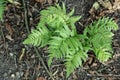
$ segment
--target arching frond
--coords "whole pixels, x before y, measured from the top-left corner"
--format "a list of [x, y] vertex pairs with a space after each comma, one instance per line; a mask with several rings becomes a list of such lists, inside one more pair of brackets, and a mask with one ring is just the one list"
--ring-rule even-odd
[[[52, 40], [49, 41], [49, 46], [48, 50], [50, 51], [47, 51], [51, 54], [49, 55], [51, 60], [51, 57], [55, 56], [53, 57], [58, 58], [65, 58], [66, 56], [74, 54], [74, 53], [80, 49], [81, 49], [82, 51], [83, 47], [80, 41], [79, 42], [79, 38], [75, 36], [66, 38], [58, 37], [52, 37]], [[49, 62], [49, 66], [51, 63], [52, 62]]]
[[68, 56], [67, 57], [65, 61], [66, 61], [65, 66], [66, 66], [67, 76], [67, 78], [70, 74], [71, 73], [77, 68], [80, 66], [82, 66], [82, 62], [85, 62], [88, 56], [87, 53], [81, 50], [77, 50], [79, 51], [76, 51], [76, 53]]
[[32, 30], [31, 34], [29, 35], [27, 39], [22, 43], [25, 44], [31, 44], [35, 46], [39, 46], [42, 47], [46, 46], [51, 35], [50, 34], [50, 33], [47, 28], [43, 27], [40, 28], [36, 30]]
[[112, 45], [111, 47], [112, 41], [112, 37], [114, 34], [110, 31], [113, 30], [117, 30], [118, 28], [117, 24], [111, 19], [107, 18], [101, 18], [103, 19], [99, 19], [99, 20], [94, 22], [87, 27], [84, 31], [84, 35], [88, 36], [88, 40], [93, 49], [93, 51], [94, 51], [97, 58], [102, 62], [103, 62], [110, 58], [111, 56], [112, 55], [108, 52], [112, 52]]

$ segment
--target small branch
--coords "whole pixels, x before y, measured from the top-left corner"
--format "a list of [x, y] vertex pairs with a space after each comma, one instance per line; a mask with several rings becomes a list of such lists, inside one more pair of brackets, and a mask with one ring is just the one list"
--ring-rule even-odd
[[[0, 23], [1, 25], [1, 29], [0, 29], [3, 40], [4, 44], [4, 48], [5, 46], [5, 37], [3, 31], [2, 25], [3, 21], [1, 19]], [[5, 47], [5, 49], [6, 49], [6, 48]]]
[[43, 60], [36, 47], [34, 47], [34, 49], [37, 55], [40, 59], [42, 63], [42, 64], [49, 75], [52, 79], [53, 80], [54, 80], [53, 76], [46, 66]]
[[27, 18], [28, 20], [27, 16], [27, 12], [26, 5], [24, 0], [22, 0], [24, 9], [24, 13], [25, 19], [25, 24], [28, 34], [30, 34], [30, 31], [28, 26], [28, 22]]
[[107, 74], [102, 75], [104, 74], [99, 74], [95, 75], [87, 74], [87, 76], [94, 77], [120, 77], [120, 75]]
[[[35, 46], [34, 49], [37, 55], [42, 63], [42, 64], [47, 72], [51, 78], [53, 80], [54, 80], [52, 73], [49, 71], [44, 62], [44, 61], [39, 53], [37, 48]], [[22, 0], [24, 9], [25, 22], [25, 24], [28, 34], [30, 34], [30, 30], [29, 30], [28, 26], [27, 13], [26, 5], [24, 0]]]

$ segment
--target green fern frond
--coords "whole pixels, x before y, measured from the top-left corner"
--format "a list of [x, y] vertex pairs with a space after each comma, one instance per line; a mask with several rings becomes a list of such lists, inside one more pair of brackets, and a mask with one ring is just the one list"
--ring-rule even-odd
[[74, 9], [73, 7], [72, 11], [67, 14], [67, 16], [71, 17], [74, 13]]
[[[77, 51], [81, 49], [82, 51], [83, 47], [82, 44], [80, 43], [82, 42], [80, 42], [78, 37], [73, 36], [73, 37], [64, 38], [60, 37], [52, 37], [52, 40], [49, 41], [49, 45], [48, 50], [50, 51], [48, 51], [50, 54], [50, 59], [54, 58], [52, 57], [54, 56], [56, 58], [64, 58], [69, 55], [73, 54]], [[49, 66], [51, 64], [49, 61]]]
[[75, 22], [79, 20], [81, 17], [79, 16], [75, 17], [71, 16], [73, 15], [73, 11], [74, 11], [73, 9], [71, 13], [70, 11], [70, 15], [68, 12], [69, 16], [67, 14], [65, 10], [66, 10], [65, 7], [64, 2], [62, 8], [57, 4], [56, 3], [56, 7], [50, 6], [52, 7], [48, 7], [46, 10], [42, 10], [40, 13], [43, 20], [43, 17], [46, 21], [46, 24], [50, 25], [48, 26], [54, 28], [55, 29], [61, 27], [63, 27], [63, 25], [68, 25], [70, 27], [75, 28], [74, 23], [75, 25]]
[[80, 50], [74, 54], [67, 56], [66, 61], [65, 59], [66, 63], [65, 64], [67, 73], [67, 77], [77, 68], [80, 66], [82, 66], [82, 61], [85, 62], [88, 57], [87, 53], [82, 51], [83, 50]]
[[72, 72], [77, 68], [80, 66], [82, 66], [82, 62], [85, 62], [87, 58], [87, 53], [85, 53], [89, 50], [88, 49], [84, 49], [81, 42], [79, 41], [79, 37], [75, 37], [75, 36], [73, 37], [69, 37], [65, 39], [66, 38], [58, 37], [53, 37], [53, 41], [52, 39], [49, 43], [49, 48], [47, 49], [49, 49], [48, 53], [50, 53], [48, 63], [49, 67], [50, 66], [52, 62], [52, 60], [54, 57], [57, 58], [65, 58], [65, 61], [67, 62], [65, 62], [67, 74], [67, 78], [69, 76], [71, 72]]
[[[107, 17], [108, 18], [104, 18], [104, 17], [98, 20], [99, 21], [95, 21], [91, 24], [94, 26], [97, 26], [93, 28], [98, 28], [99, 28], [111, 31], [112, 30], [117, 30], [118, 28], [118, 26], [115, 21], [111, 18], [111, 19]], [[94, 29], [96, 30], [98, 29]]]
[[105, 50], [103, 49], [96, 49], [95, 52], [96, 56], [100, 62], [104, 62], [108, 60], [110, 57], [111, 59], [112, 54], [111, 54]]
[[25, 44], [31, 44], [35, 46], [38, 46], [43, 47], [47, 45], [50, 35], [51, 36], [48, 30], [46, 29], [48, 28], [42, 27], [36, 30], [32, 30], [31, 34], [29, 35], [27, 39], [22, 43]]
[[6, 0], [1, 0], [0, 3], [0, 19], [4, 18], [3, 17], [3, 15], [5, 8], [5, 4]]
[[118, 26], [115, 21], [111, 18], [112, 19], [108, 18], [102, 18], [102, 20], [100, 20], [101, 25], [103, 23], [105, 27], [105, 29], [110, 31], [113, 30], [118, 30]]
[[111, 54], [107, 52], [112, 52], [112, 45], [111, 47], [112, 41], [112, 37], [114, 34], [110, 31], [113, 30], [117, 30], [118, 28], [117, 24], [111, 19], [107, 18], [101, 18], [103, 19], [99, 19], [99, 20], [94, 22], [87, 27], [84, 31], [84, 35], [88, 36], [89, 39], [87, 40], [90, 44], [93, 49], [93, 51], [94, 51], [97, 58], [102, 62], [103, 62], [110, 58], [111, 56]]
[[[76, 32], [77, 34], [74, 24], [76, 20], [80, 19], [80, 17], [75, 17], [74, 20], [75, 20], [74, 22], [70, 22], [73, 17], [67, 16], [65, 7], [64, 3], [62, 7], [60, 7], [57, 3], [55, 7], [52, 6], [47, 8], [46, 10], [42, 10], [40, 13], [41, 15], [41, 19], [39, 25], [37, 27], [38, 30], [33, 30], [31, 35], [29, 36], [27, 40], [24, 41], [24, 44], [31, 44], [35, 46], [40, 46], [41, 42], [43, 46], [46, 44], [43, 44], [47, 42], [48, 39], [49, 41], [50, 37], [48, 38], [47, 36], [48, 34], [49, 33], [49, 35], [53, 35], [53, 37], [55, 33], [58, 32], [60, 32], [61, 35], [63, 35], [62, 33], [66, 32], [67, 30], [68, 34], [71, 30], [71, 35], [74, 35]], [[70, 25], [66, 22], [69, 22], [73, 25]], [[44, 39], [46, 39], [46, 36], [47, 38], [46, 42], [44, 42]], [[59, 36], [57, 35], [55, 35], [55, 36]], [[50, 31], [50, 33], [48, 32]], [[65, 29], [62, 29], [63, 28]]]

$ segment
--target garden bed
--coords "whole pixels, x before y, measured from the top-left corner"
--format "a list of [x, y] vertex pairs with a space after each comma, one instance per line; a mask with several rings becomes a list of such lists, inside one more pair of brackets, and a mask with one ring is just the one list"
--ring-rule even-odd
[[[119, 4], [115, 3], [116, 0], [111, 0], [110, 4], [115, 7], [114, 9], [109, 9], [107, 8], [112, 6], [108, 5], [108, 7], [105, 7], [102, 3], [101, 5], [99, 1], [100, 7], [100, 8], [96, 10], [92, 7], [95, 2], [95, 0], [91, 0], [87, 1], [83, 0], [58, 0], [60, 1], [54, 0], [29, 0], [23, 1], [22, 0], [17, 2], [20, 4], [15, 4], [7, 3], [6, 9], [4, 13], [3, 20], [4, 21], [0, 23], [1, 28], [0, 45], [0, 80], [52, 80], [49, 74], [51, 72], [53, 76], [52, 77], [56, 80], [67, 80], [66, 77], [65, 67], [62, 60], [58, 61], [59, 60], [53, 60], [53, 65], [52, 63], [50, 70], [47, 65], [48, 55], [45, 51], [45, 49], [37, 48], [37, 50], [40, 55], [37, 55], [36, 52], [36, 48], [29, 46], [23, 45], [23, 42], [30, 32], [28, 30], [34, 29], [37, 25], [40, 19], [40, 11], [51, 5], [55, 5], [55, 3], [63, 4], [61, 3], [64, 2], [66, 6], [68, 12], [75, 8], [75, 14], [73, 15], [78, 15], [83, 17], [76, 24], [78, 33], [82, 33], [85, 27], [92, 22], [102, 17], [109, 17], [114, 19], [120, 27], [120, 8], [119, 10], [120, 5], [120, 1], [118, 0]], [[72, 73], [68, 79], [69, 80], [119, 80], [120, 78], [120, 50], [120, 28], [119, 30], [115, 32], [115, 37], [114, 35], [112, 45], [114, 53], [112, 58], [103, 64], [98, 61], [95, 57], [94, 55], [90, 55], [88, 59], [84, 64], [83, 62], [83, 67], [77, 69]], [[25, 28], [28, 26], [29, 29]], [[119, 6], [115, 6], [114, 6], [115, 4]], [[40, 56], [41, 55], [42, 59]]]

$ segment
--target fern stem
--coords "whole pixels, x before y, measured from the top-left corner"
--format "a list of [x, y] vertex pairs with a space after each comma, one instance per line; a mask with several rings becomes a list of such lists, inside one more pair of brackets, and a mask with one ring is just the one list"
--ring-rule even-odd
[[37, 48], [35, 46], [34, 49], [36, 53], [40, 60], [41, 60], [42, 64], [51, 78], [53, 80], [54, 80], [52, 73], [49, 71], [44, 62], [40, 54], [39, 53]]
[[24, 13], [25, 19], [25, 24], [28, 34], [30, 34], [30, 31], [28, 25], [28, 19], [27, 21], [28, 17], [27, 19], [27, 13], [26, 4], [24, 0], [22, 0], [24, 9]]
[[[34, 48], [34, 49], [37, 55], [42, 63], [42, 64], [44, 67], [46, 71], [49, 75], [52, 80], [54, 80], [52, 73], [50, 72], [44, 62], [44, 61], [39, 53], [38, 49], [35, 47]], [[28, 34], [30, 34], [30, 31], [28, 26], [28, 22], [27, 18], [28, 20], [27, 16], [27, 12], [26, 5], [24, 0], [22, 0], [24, 9], [25, 22], [25, 24]]]
[[[3, 20], [0, 21], [1, 26], [0, 30], [2, 38], [3, 38], [4, 46], [5, 48], [5, 36], [4, 35], [2, 26]], [[7, 51], [7, 50], [6, 49], [6, 51]]]

